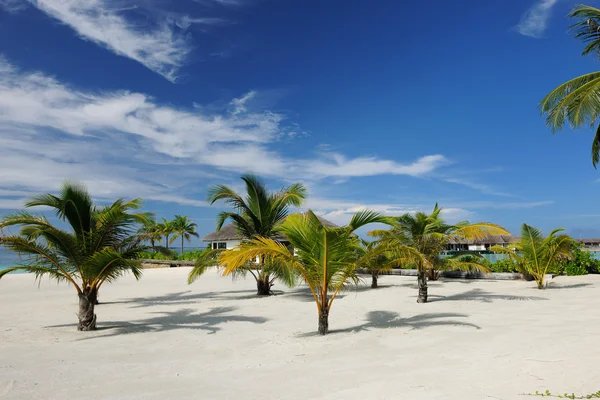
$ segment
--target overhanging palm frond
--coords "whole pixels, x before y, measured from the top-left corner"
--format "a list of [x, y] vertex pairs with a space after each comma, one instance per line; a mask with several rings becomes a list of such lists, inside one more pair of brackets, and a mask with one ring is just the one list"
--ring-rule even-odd
[[570, 30], [574, 35], [575, 38], [579, 39], [584, 43], [588, 43], [582, 54], [585, 55], [592, 53], [600, 53], [600, 10], [591, 6], [583, 5], [577, 5], [568, 16], [579, 19], [578, 22], [571, 26]]

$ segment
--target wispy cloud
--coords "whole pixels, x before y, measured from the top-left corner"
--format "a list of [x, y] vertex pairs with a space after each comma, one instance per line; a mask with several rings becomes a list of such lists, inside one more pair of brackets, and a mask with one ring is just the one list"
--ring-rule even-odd
[[[116, 54], [132, 59], [140, 63], [171, 81], [175, 81], [179, 69], [184, 63], [191, 49], [190, 44], [183, 33], [174, 31], [172, 24], [165, 20], [142, 25], [140, 21], [133, 21], [125, 17], [125, 12], [132, 8], [123, 8], [122, 1], [108, 0], [29, 0], [31, 4], [52, 17], [69, 26], [83, 38], [105, 47]], [[186, 26], [199, 21], [188, 18], [181, 22]]]
[[449, 160], [442, 155], [430, 155], [422, 157], [415, 161], [409, 164], [401, 164], [392, 160], [383, 160], [372, 157], [360, 157], [349, 159], [342, 155], [337, 153], [325, 153], [326, 158], [308, 165], [307, 173], [319, 176], [343, 177], [358, 176], [369, 176], [385, 174], [390, 175], [398, 175], [421, 176], [425, 175], [437, 169], [442, 166], [449, 164]]
[[519, 23], [515, 28], [520, 34], [535, 38], [541, 38], [547, 28], [549, 18], [550, 18], [552, 9], [559, 0], [537, 0], [530, 9], [527, 10], [523, 15]]
[[452, 183], [464, 186], [475, 190], [480, 192], [484, 194], [488, 194], [497, 196], [508, 197], [515, 197], [512, 194], [496, 190], [492, 186], [485, 184], [475, 182], [462, 178], [443, 178], [443, 180], [449, 183]]
[[299, 128], [289, 123], [284, 115], [267, 111], [253, 112], [247, 103], [257, 94], [253, 91], [227, 103], [225, 109], [218, 111], [200, 107], [185, 108], [163, 105], [147, 95], [123, 91], [98, 93], [74, 89], [42, 73], [22, 71], [0, 57], [0, 191], [0, 196], [14, 200], [22, 195], [5, 191], [38, 191], [55, 190], [65, 178], [82, 179], [98, 197], [138, 197], [203, 207], [205, 202], [194, 200], [196, 183], [221, 171], [236, 173], [253, 172], [270, 178], [304, 180], [391, 174], [424, 176], [447, 162], [442, 155], [425, 156], [407, 163], [370, 157], [349, 158], [337, 153], [318, 153], [314, 158], [290, 158], [278, 150], [280, 140]]
[[26, 8], [28, 3], [24, 0], [0, 0], [0, 8], [2, 8], [9, 12], [18, 12]]

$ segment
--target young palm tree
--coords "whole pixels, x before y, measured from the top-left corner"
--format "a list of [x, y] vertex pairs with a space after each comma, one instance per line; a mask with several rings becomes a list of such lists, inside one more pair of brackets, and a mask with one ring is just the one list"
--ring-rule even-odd
[[464, 239], [479, 239], [496, 234], [510, 234], [503, 228], [494, 224], [483, 222], [471, 224], [465, 221], [453, 225], [445, 223], [440, 215], [443, 210], [436, 204], [431, 215], [420, 212], [413, 214], [405, 214], [395, 218], [395, 225], [389, 230], [385, 231], [381, 230], [370, 232], [369, 235], [378, 237], [380, 241], [390, 248], [400, 245], [405, 245], [414, 248], [422, 257], [414, 260], [416, 265], [419, 290], [417, 302], [426, 304], [428, 296], [427, 278], [433, 280], [437, 279], [440, 270], [476, 270], [484, 272], [490, 271], [486, 266], [475, 261], [461, 261], [459, 254], [454, 257], [442, 258], [441, 256], [450, 241], [455, 238]]
[[[566, 122], [573, 128], [588, 126], [592, 128], [597, 125], [595, 136], [592, 143], [592, 162], [595, 168], [600, 160], [600, 127], [598, 123], [600, 116], [600, 72], [592, 72], [570, 80], [554, 89], [540, 102], [541, 113], [546, 114], [546, 123], [555, 132], [562, 130]], [[593, 54], [597, 56], [600, 55], [600, 9], [584, 5], [577, 5], [570, 14], [570, 17], [579, 20], [570, 28], [575, 37], [587, 44], [582, 55]]]
[[300, 275], [309, 287], [318, 309], [318, 333], [324, 335], [328, 333], [328, 317], [334, 300], [339, 292], [349, 281], [357, 283], [359, 279], [354, 270], [363, 262], [357, 255], [356, 249], [358, 238], [352, 233], [357, 229], [368, 224], [377, 222], [388, 223], [388, 218], [371, 211], [362, 211], [354, 215], [347, 226], [332, 228], [325, 226], [310, 209], [306, 214], [296, 214], [288, 217], [278, 230], [288, 238], [293, 248], [288, 247], [275, 240], [259, 236], [245, 242], [239, 248], [223, 251], [219, 257], [219, 264], [224, 267], [224, 274], [232, 273], [257, 257], [263, 257], [269, 262], [277, 263], [289, 271], [291, 277], [296, 273]]
[[[274, 239], [276, 233], [276, 229], [288, 216], [290, 206], [300, 206], [306, 196], [306, 189], [302, 184], [298, 183], [285, 188], [278, 192], [269, 193], [264, 184], [257, 177], [250, 175], [245, 175], [241, 177], [246, 186], [246, 197], [244, 198], [226, 185], [218, 185], [210, 189], [208, 201], [212, 204], [219, 200], [223, 200], [236, 211], [218, 213], [217, 230], [218, 232], [227, 220], [231, 219], [246, 242], [259, 237]], [[278, 266], [271, 263], [265, 258], [259, 255], [257, 264], [248, 262], [243, 269], [238, 269], [238, 273], [250, 272], [254, 277], [257, 283], [257, 295], [270, 295], [274, 279], [278, 278]], [[206, 259], [198, 261], [196, 266], [190, 273], [188, 280], [189, 284], [199, 277], [206, 269]], [[206, 256], [210, 259], [216, 252], [211, 252]]]
[[175, 232], [173, 225], [173, 221], [169, 221], [164, 218], [161, 218], [163, 222], [158, 224], [159, 230], [164, 238], [165, 238], [165, 246], [167, 253], [169, 249], [169, 236]]
[[554, 229], [545, 239], [541, 231], [523, 223], [521, 230], [521, 236], [519, 242], [515, 243], [513, 248], [510, 249], [499, 246], [493, 246], [490, 250], [499, 253], [507, 254], [517, 263], [519, 270], [532, 276], [536, 282], [539, 290], [545, 288], [545, 276], [550, 268], [553, 264], [566, 259], [570, 259], [573, 255], [573, 250], [575, 242], [569, 235], [557, 234], [565, 229]]
[[197, 224], [189, 220], [187, 216], [176, 215], [174, 220], [171, 222], [173, 230], [174, 236], [170, 239], [172, 244], [177, 238], [181, 238], [181, 255], [184, 251], [184, 240], [190, 241], [192, 236], [199, 237], [199, 236], [195, 229]]
[[119, 199], [111, 205], [102, 207], [94, 206], [91, 198], [85, 187], [71, 183], [64, 183], [59, 197], [49, 194], [39, 195], [27, 203], [25, 207], [43, 206], [51, 208], [60, 219], [68, 223], [70, 230], [62, 230], [54, 226], [43, 216], [37, 216], [24, 211], [6, 217], [0, 223], [0, 229], [15, 226], [21, 226], [19, 235], [0, 236], [0, 244], [12, 251], [28, 256], [26, 264], [0, 271], [0, 278], [13, 271], [26, 271], [34, 274], [37, 280], [46, 275], [60, 282], [66, 281], [74, 286], [79, 298], [78, 331], [96, 330], [96, 316], [94, 312], [98, 291], [104, 282], [113, 282], [125, 273], [130, 271], [138, 280], [142, 273], [137, 257], [147, 248], [141, 245], [141, 239], [132, 233], [136, 224], [147, 220], [148, 214], [133, 214], [129, 211], [140, 209], [141, 199], [126, 201]]
[[378, 278], [380, 273], [384, 272], [388, 272], [392, 270], [394, 264], [389, 249], [386, 248], [385, 245], [378, 241], [373, 241], [369, 242], [363, 239], [360, 239], [360, 243], [356, 250], [360, 260], [359, 268], [363, 268], [369, 271], [372, 279], [371, 288], [378, 288]]

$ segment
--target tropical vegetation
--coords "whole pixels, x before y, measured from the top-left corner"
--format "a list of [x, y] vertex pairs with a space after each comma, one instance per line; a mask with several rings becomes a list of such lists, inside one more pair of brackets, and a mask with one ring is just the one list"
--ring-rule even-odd
[[521, 235], [519, 241], [510, 248], [506, 248], [499, 246], [493, 246], [491, 250], [498, 253], [508, 254], [516, 263], [520, 271], [531, 276], [536, 281], [538, 289], [545, 289], [545, 275], [558, 263], [565, 260], [571, 259], [573, 255], [574, 240], [569, 235], [559, 233], [565, 230], [561, 228], [553, 230], [547, 237], [544, 237], [541, 231], [524, 223], [521, 229]]
[[173, 235], [171, 239], [172, 244], [176, 239], [181, 238], [181, 251], [180, 255], [184, 253], [184, 240], [189, 242], [192, 236], [199, 237], [198, 233], [196, 231], [197, 224], [188, 219], [188, 217], [180, 215], [175, 215], [175, 219], [169, 223], [173, 230]]
[[280, 269], [288, 271], [288, 276], [292, 279], [297, 273], [308, 286], [314, 299], [318, 312], [318, 333], [325, 336], [329, 331], [329, 316], [335, 298], [348, 283], [357, 283], [359, 279], [355, 269], [365, 261], [357, 256], [356, 248], [358, 239], [353, 233], [359, 228], [372, 223], [389, 223], [389, 218], [373, 211], [362, 211], [355, 214], [347, 226], [337, 227], [328, 227], [310, 210], [305, 214], [290, 215], [277, 229], [285, 236], [293, 247], [286, 246], [279, 241], [259, 235], [250, 240], [243, 242], [238, 249], [225, 250], [218, 257], [219, 264], [223, 266], [225, 275], [233, 273], [258, 257], [262, 258], [267, 263], [280, 265]]
[[[227, 220], [231, 220], [245, 241], [252, 241], [259, 238], [275, 239], [280, 225], [288, 218], [291, 206], [297, 207], [301, 205], [306, 196], [306, 189], [300, 182], [284, 188], [277, 192], [269, 193], [264, 183], [254, 175], [245, 175], [240, 178], [244, 181], [246, 192], [245, 198], [226, 185], [216, 185], [210, 189], [208, 199], [210, 205], [221, 200], [233, 208], [233, 211], [223, 211], [218, 214], [217, 231], [221, 229]], [[258, 253], [256, 258], [236, 267], [236, 274], [243, 274], [250, 273], [256, 281], [257, 287], [257, 295], [270, 295], [275, 279], [280, 278], [284, 283], [290, 281], [278, 264]], [[188, 278], [189, 284], [201, 276], [208, 267], [217, 265], [216, 258], [221, 251], [216, 250], [206, 254], [191, 271]]]
[[[542, 113], [546, 115], [546, 123], [555, 132], [563, 129], [566, 123], [573, 128], [588, 126], [596, 130], [592, 145], [592, 162], [595, 168], [600, 160], [600, 71], [595, 71], [572, 79], [562, 84], [553, 90], [541, 101], [540, 106]], [[572, 33], [586, 45], [581, 55], [593, 55], [597, 57], [600, 55], [600, 9], [584, 5], [577, 5], [568, 16], [575, 19], [576, 23], [571, 26]]]
[[[418, 294], [417, 302], [426, 303], [428, 299], [428, 292], [427, 279], [434, 280], [438, 279], [440, 270], [473, 270], [485, 272], [490, 271], [486, 265], [474, 259], [465, 260], [461, 259], [465, 252], [460, 252], [450, 257], [441, 257], [452, 239], [478, 239], [497, 234], [510, 234], [505, 229], [495, 224], [484, 222], [471, 224], [465, 221], [454, 224], [446, 224], [441, 216], [442, 209], [436, 204], [431, 214], [420, 212], [413, 214], [408, 213], [394, 218], [393, 226], [388, 230], [377, 230], [369, 232], [370, 236], [377, 238], [382, 244], [391, 249], [401, 246], [408, 246], [417, 251], [421, 256], [413, 260], [417, 268]], [[407, 261], [404, 253], [399, 261]]]
[[79, 301], [78, 322], [77, 329], [81, 331], [96, 330], [95, 306], [99, 289], [105, 282], [113, 282], [128, 272], [138, 280], [142, 273], [138, 259], [141, 252], [147, 249], [141, 243], [142, 239], [135, 233], [136, 226], [148, 220], [149, 214], [134, 212], [141, 208], [142, 202], [138, 199], [128, 201], [120, 199], [107, 206], [94, 205], [91, 196], [83, 185], [65, 182], [58, 196], [47, 194], [38, 195], [26, 203], [26, 207], [49, 207], [61, 221], [66, 222], [69, 228], [65, 230], [53, 225], [44, 215], [36, 215], [23, 211], [5, 217], [0, 223], [0, 229], [7, 230], [12, 227], [20, 227], [19, 234], [8, 234], [0, 236], [0, 245], [25, 256], [23, 264], [0, 271], [0, 279], [10, 272], [23, 271], [33, 273], [38, 281], [45, 275], [59, 282], [68, 282], [76, 289]]
[[358, 267], [367, 271], [371, 276], [371, 288], [378, 288], [378, 279], [380, 274], [391, 271], [395, 265], [392, 261], [392, 257], [391, 253], [387, 247], [378, 241], [367, 241], [363, 239], [360, 239], [355, 251], [359, 260]]

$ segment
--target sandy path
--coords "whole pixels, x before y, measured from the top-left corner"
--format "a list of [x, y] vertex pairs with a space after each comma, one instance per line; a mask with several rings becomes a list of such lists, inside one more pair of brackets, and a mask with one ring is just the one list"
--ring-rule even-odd
[[316, 306], [305, 290], [285, 290], [285, 295], [256, 299], [253, 280], [232, 281], [210, 273], [189, 287], [185, 282], [188, 268], [147, 270], [140, 283], [128, 278], [102, 289], [98, 311], [99, 332], [82, 333], [75, 331], [77, 299], [73, 288], [44, 281], [39, 289], [30, 275], [11, 275], [0, 281], [0, 399], [386, 399], [518, 399], [520, 393], [545, 390], [587, 393], [600, 390], [600, 333], [600, 276], [558, 278], [547, 291], [537, 291], [531, 283], [507, 281], [449, 281], [430, 284], [431, 304], [417, 305], [414, 277], [382, 277], [379, 290], [361, 289], [335, 301], [329, 323], [334, 332], [325, 337], [314, 336], [317, 325]]

